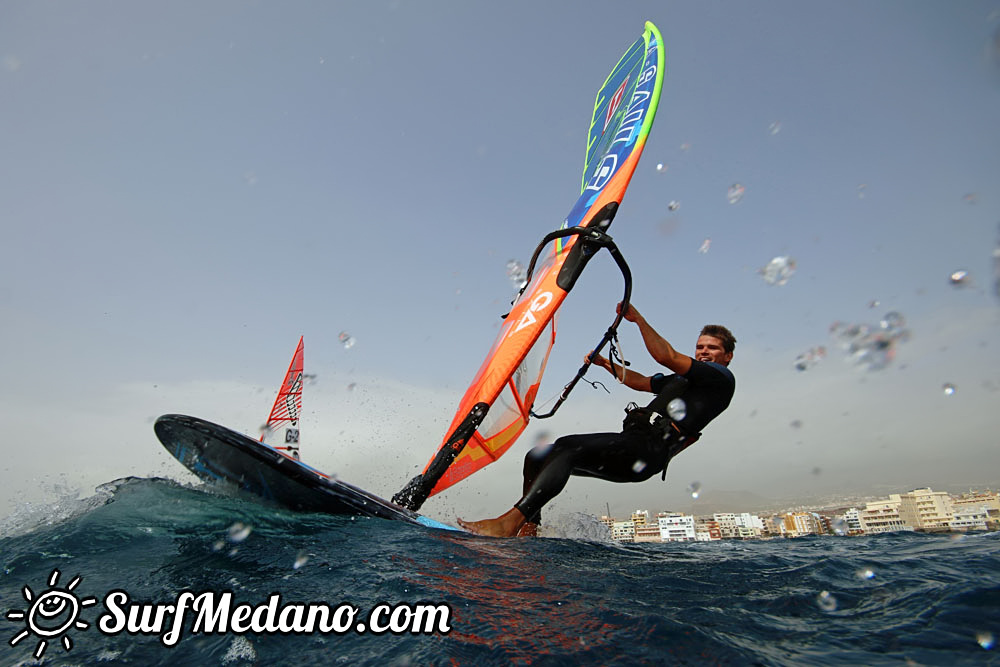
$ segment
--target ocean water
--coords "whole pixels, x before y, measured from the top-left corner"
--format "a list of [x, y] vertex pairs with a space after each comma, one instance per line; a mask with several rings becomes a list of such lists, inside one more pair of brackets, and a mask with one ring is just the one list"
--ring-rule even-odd
[[[554, 531], [570, 537], [496, 540], [378, 520], [291, 513], [207, 489], [160, 479], [131, 478], [106, 484], [91, 498], [65, 500], [46, 507], [24, 506], [0, 522], [0, 664], [269, 665], [377, 664], [382, 665], [508, 664], [573, 665], [975, 665], [1000, 663], [1000, 533], [972, 534], [961, 537], [902, 533], [856, 538], [823, 537], [762, 541], [621, 545], [602, 539], [593, 521], [582, 516], [558, 518]], [[106, 601], [113, 590], [125, 591], [130, 602], [153, 607], [175, 602], [184, 590], [218, 596], [230, 590], [232, 604], [264, 608], [275, 592], [282, 603], [348, 604], [360, 610], [352, 625], [381, 605], [448, 605], [447, 632], [438, 623], [425, 635], [406, 631], [293, 634], [194, 632], [194, 614], [185, 617], [177, 644], [165, 646], [167, 623], [140, 633], [106, 634], [97, 623], [102, 615], [113, 619]], [[42, 599], [66, 602], [62, 611], [45, 618]]]

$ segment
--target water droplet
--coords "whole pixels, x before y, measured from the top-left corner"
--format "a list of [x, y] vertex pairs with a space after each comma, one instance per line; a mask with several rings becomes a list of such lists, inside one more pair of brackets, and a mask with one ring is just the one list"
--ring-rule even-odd
[[637, 459], [633, 465], [632, 468], [635, 473], [641, 473], [647, 466], [647, 462]]
[[879, 306], [881, 301], [877, 300], [871, 300], [868, 304], [869, 309], [870, 308], [875, 308]]
[[954, 394], [956, 390], [956, 386], [950, 383], [945, 383], [942, 388], [945, 395], [950, 396]]
[[832, 594], [827, 591], [822, 591], [817, 597], [816, 601], [818, 606], [824, 611], [831, 612], [837, 610], [837, 600]]
[[690, 143], [685, 142], [680, 145], [680, 149], [685, 152], [690, 150], [692, 146]]
[[793, 364], [797, 371], [804, 371], [819, 363], [826, 355], [826, 348], [822, 346], [817, 346], [797, 356]]
[[357, 386], [357, 382], [352, 382], [347, 385], [347, 391], [351, 392], [355, 390]]
[[218, 540], [213, 543], [212, 548], [212, 552], [219, 552], [224, 548], [225, 544], [223, 540]]
[[658, 163], [656, 166], [656, 171], [659, 172], [666, 172], [669, 166], [663, 163]]
[[710, 248], [711, 242], [711, 238], [706, 238], [701, 245], [698, 252], [702, 254], [707, 254]]
[[799, 429], [803, 427], [803, 423], [800, 419], [795, 419], [790, 422], [790, 427], [795, 429]]
[[700, 494], [701, 484], [697, 481], [693, 481], [688, 485], [687, 490], [690, 494], [693, 499], [697, 499]]
[[867, 188], [867, 184], [861, 184], [857, 186], [858, 199], [862, 199], [865, 198]]
[[679, 210], [678, 209], [680, 205], [678, 201], [677, 200], [673, 200], [668, 203], [668, 210], [673, 211]]
[[296, 556], [293, 566], [293, 569], [298, 570], [307, 563], [309, 559], [309, 555], [304, 551], [299, 551]]
[[895, 311], [889, 311], [880, 321], [880, 327], [884, 330], [891, 332], [901, 331], [905, 325], [905, 318], [899, 313]]
[[354, 337], [347, 332], [343, 330], [338, 336], [338, 340], [345, 349], [350, 349], [355, 345], [355, 341]]
[[796, 264], [795, 260], [787, 256], [779, 256], [772, 259], [765, 267], [761, 268], [758, 272], [768, 284], [778, 286], [785, 285], [796, 270]]
[[963, 198], [966, 203], [971, 204], [976, 204], [978, 200], [978, 197], [976, 193], [966, 193]]
[[745, 187], [739, 183], [735, 183], [728, 188], [727, 195], [727, 199], [730, 204], [736, 204], [742, 199], [745, 192]]
[[965, 287], [971, 285], [971, 277], [967, 271], [963, 270], [958, 270], [950, 274], [949, 281], [952, 286], [959, 287]]
[[775, 135], [779, 133], [781, 129], [781, 121], [776, 121], [771, 123], [769, 127], [769, 132], [771, 136]]
[[994, 635], [990, 632], [978, 632], [976, 635], [976, 641], [984, 650], [991, 650], [994, 645]]
[[674, 398], [667, 404], [667, 412], [670, 418], [676, 421], [682, 421], [686, 416], [686, 404], [682, 398]]
[[835, 535], [840, 536], [847, 535], [849, 528], [847, 521], [841, 516], [837, 516], [831, 522], [831, 527]]
[[252, 531], [252, 527], [241, 522], [236, 522], [229, 527], [228, 532], [228, 541], [235, 543], [239, 543], [245, 540], [249, 536]]
[[869, 568], [860, 568], [855, 572], [855, 576], [860, 579], [870, 580], [875, 578], [875, 573], [873, 569]]
[[527, 276], [526, 267], [519, 261], [515, 259], [510, 259], [506, 265], [506, 273], [508, 277], [515, 289], [519, 290], [523, 288], [527, 281]]

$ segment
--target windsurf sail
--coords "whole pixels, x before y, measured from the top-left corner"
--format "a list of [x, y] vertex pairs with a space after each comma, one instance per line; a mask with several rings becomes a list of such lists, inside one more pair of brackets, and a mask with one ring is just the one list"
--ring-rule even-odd
[[[626, 304], [630, 286], [627, 267], [610, 238], [604, 233], [614, 218], [642, 152], [656, 112], [662, 86], [664, 59], [661, 36], [656, 26], [647, 21], [643, 35], [628, 48], [597, 93], [588, 139], [580, 195], [560, 230], [548, 234], [535, 251], [529, 271], [529, 281], [514, 302], [493, 345], [462, 400], [442, 444], [425, 469], [392, 498], [394, 502], [416, 511], [428, 497], [453, 485], [502, 456], [511, 447], [527, 425], [555, 336], [557, 311], [591, 257], [602, 248], [609, 248], [626, 277]], [[611, 337], [610, 329], [601, 346]]]
[[289, 452], [294, 458], [299, 459], [300, 421], [302, 409], [302, 393], [304, 378], [304, 349], [303, 338], [301, 336], [266, 423], [261, 429], [262, 433], [259, 441], [270, 445], [276, 449]]

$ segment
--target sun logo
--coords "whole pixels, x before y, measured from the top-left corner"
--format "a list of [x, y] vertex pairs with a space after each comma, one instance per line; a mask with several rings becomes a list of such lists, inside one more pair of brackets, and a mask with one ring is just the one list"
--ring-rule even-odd
[[82, 608], [96, 604], [98, 599], [91, 597], [80, 600], [72, 591], [81, 582], [81, 577], [77, 576], [63, 589], [57, 588], [60, 572], [54, 568], [48, 581], [49, 589], [37, 597], [30, 587], [24, 586], [22, 593], [29, 606], [27, 610], [9, 610], [5, 618], [13, 621], [26, 620], [26, 628], [9, 641], [9, 645], [14, 646], [33, 633], [39, 640], [34, 656], [37, 660], [43, 656], [49, 641], [61, 637], [64, 648], [68, 652], [72, 647], [72, 641], [66, 632], [72, 628], [83, 630], [89, 627], [89, 623], [77, 619]]

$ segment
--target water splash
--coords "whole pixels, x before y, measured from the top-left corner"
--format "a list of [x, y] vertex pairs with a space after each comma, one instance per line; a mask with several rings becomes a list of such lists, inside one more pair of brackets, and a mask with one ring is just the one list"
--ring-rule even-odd
[[344, 349], [350, 349], [355, 345], [356, 341], [354, 337], [346, 331], [342, 331], [338, 336], [338, 340]]
[[519, 261], [515, 259], [510, 259], [506, 264], [506, 273], [508, 278], [516, 290], [520, 290], [527, 284], [527, 271], [525, 266]]
[[794, 368], [799, 371], [804, 371], [816, 365], [826, 357], [826, 348], [823, 346], [816, 346], [803, 353], [799, 354], [794, 361]]
[[964, 270], [956, 270], [949, 275], [949, 284], [955, 287], [967, 287], [972, 285], [972, 278], [968, 271]]
[[796, 270], [796, 264], [795, 260], [787, 256], [779, 256], [774, 258], [766, 265], [757, 271], [767, 284], [775, 286], [781, 286], [785, 285]]
[[237, 522], [229, 526], [227, 538], [231, 543], [239, 543], [245, 541], [254, 528], [241, 522]]
[[727, 192], [727, 199], [730, 204], [736, 204], [742, 199], [745, 193], [745, 187], [739, 183], [735, 183], [730, 186]]
[[830, 333], [839, 347], [846, 352], [850, 361], [869, 370], [882, 370], [894, 360], [899, 343], [909, 340], [910, 332], [905, 327], [905, 318], [896, 311], [890, 311], [880, 321], [876, 328], [862, 323], [852, 324], [836, 322], [830, 326]]
[[824, 590], [816, 597], [816, 602], [820, 609], [827, 612], [831, 612], [836, 610], [838, 605], [837, 599], [829, 592]]

